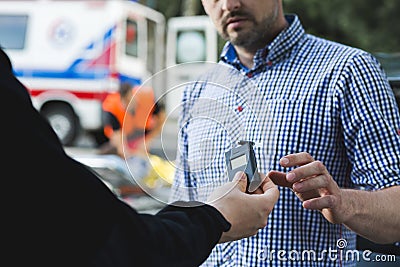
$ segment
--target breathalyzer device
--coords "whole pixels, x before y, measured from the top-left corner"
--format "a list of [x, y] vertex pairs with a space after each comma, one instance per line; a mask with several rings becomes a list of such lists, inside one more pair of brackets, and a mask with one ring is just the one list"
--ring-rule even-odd
[[238, 146], [233, 148], [225, 153], [226, 164], [230, 181], [232, 181], [235, 175], [238, 171], [242, 171], [246, 173], [247, 177], [247, 192], [254, 192], [260, 185], [262, 181], [258, 172], [254, 150], [253, 151], [254, 142], [248, 141], [240, 141]]

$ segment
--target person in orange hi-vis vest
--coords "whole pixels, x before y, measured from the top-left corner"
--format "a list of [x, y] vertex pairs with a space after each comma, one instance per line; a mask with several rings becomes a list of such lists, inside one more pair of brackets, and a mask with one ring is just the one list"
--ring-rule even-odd
[[[161, 103], [156, 103], [154, 92], [151, 87], [137, 86], [132, 87], [130, 83], [121, 83], [119, 91], [108, 95], [103, 104], [104, 134], [109, 140], [107, 143], [103, 144], [99, 151], [100, 154], [116, 154], [128, 160], [132, 164], [141, 165], [135, 169], [146, 171], [149, 168], [148, 163], [147, 156], [150, 143], [160, 133], [166, 118], [164, 107]], [[140, 172], [137, 176], [143, 176], [144, 172]]]

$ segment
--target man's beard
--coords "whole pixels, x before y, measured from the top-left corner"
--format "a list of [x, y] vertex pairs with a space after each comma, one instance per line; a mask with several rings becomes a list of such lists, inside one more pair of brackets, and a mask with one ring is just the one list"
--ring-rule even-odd
[[[266, 45], [265, 41], [266, 37], [273, 27], [277, 19], [278, 12], [274, 12], [271, 16], [266, 18], [262, 21], [259, 24], [252, 15], [246, 12], [242, 11], [233, 11], [223, 18], [222, 23], [222, 32], [220, 33], [222, 38], [232, 43], [233, 45], [242, 47], [247, 49], [262, 48], [258, 46], [264, 46]], [[239, 17], [243, 17], [252, 22], [254, 26], [250, 28], [248, 28], [243, 32], [234, 37], [230, 36], [227, 31], [227, 20], [235, 16]], [[242, 28], [237, 28], [238, 31], [242, 31]]]

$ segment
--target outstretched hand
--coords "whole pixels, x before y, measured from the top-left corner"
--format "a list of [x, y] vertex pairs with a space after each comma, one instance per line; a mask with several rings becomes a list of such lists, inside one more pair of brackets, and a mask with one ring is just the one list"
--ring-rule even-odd
[[278, 185], [290, 188], [303, 203], [304, 208], [312, 210], [319, 210], [328, 221], [332, 223], [343, 223], [350, 214], [346, 214], [346, 209], [343, 209], [342, 191], [332, 177], [323, 163], [315, 160], [311, 155], [305, 152], [288, 155], [280, 159], [280, 164], [284, 167], [298, 167], [288, 173], [284, 173], [276, 171], [271, 171], [268, 175], [273, 182]]
[[260, 173], [261, 177], [264, 177], [262, 184], [255, 194], [247, 194], [246, 191], [247, 179], [246, 174], [242, 172], [238, 172], [232, 182], [229, 182], [217, 188], [210, 196], [208, 200], [209, 204], [219, 210], [222, 214], [231, 224], [231, 228], [228, 232], [224, 232], [221, 237], [220, 243], [239, 239], [255, 235], [258, 230], [263, 228], [267, 225], [268, 217], [277, 201], [279, 197], [279, 192], [277, 186], [267, 177]]

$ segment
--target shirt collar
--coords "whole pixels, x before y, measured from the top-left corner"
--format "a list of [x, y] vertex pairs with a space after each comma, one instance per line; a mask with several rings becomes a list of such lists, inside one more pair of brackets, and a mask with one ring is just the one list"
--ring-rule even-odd
[[[277, 37], [270, 43], [266, 45], [263, 49], [259, 49], [256, 53], [254, 57], [254, 68], [258, 67], [259, 63], [269, 62], [270, 64], [274, 64], [284, 59], [289, 53], [292, 49], [301, 39], [305, 35], [305, 31], [297, 15], [293, 14], [285, 15], [285, 17], [289, 25], [289, 26], [279, 33]], [[239, 66], [244, 69], [246, 69], [240, 62], [237, 56], [236, 50], [233, 45], [229, 42], [227, 42], [224, 47], [219, 58], [223, 61], [237, 67]]]

